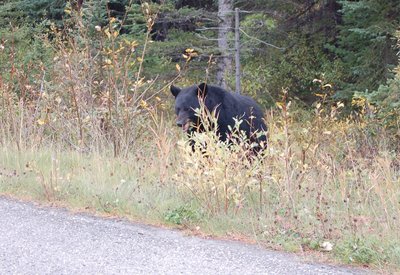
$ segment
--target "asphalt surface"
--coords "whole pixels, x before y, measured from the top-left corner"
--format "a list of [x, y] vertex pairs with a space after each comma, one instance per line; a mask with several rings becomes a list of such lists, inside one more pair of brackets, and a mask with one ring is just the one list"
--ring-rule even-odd
[[294, 255], [265, 250], [255, 245], [250, 245], [232, 241], [208, 240], [195, 237], [184, 236], [180, 231], [163, 229], [114, 219], [105, 219], [84, 214], [74, 214], [62, 209], [36, 206], [30, 203], [18, 202], [0, 196], [0, 274], [282, 274], [366, 274], [360, 270], [303, 262]]

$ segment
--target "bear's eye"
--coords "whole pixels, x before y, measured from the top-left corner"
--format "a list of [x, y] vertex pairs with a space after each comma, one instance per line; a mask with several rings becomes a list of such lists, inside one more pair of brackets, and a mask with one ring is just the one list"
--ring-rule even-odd
[[189, 108], [185, 107], [184, 109], [183, 107], [183, 111], [187, 112], [188, 110], [189, 112]]

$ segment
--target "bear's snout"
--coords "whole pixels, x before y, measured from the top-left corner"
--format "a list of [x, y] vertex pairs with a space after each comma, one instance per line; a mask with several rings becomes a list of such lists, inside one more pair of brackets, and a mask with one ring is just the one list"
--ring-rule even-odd
[[176, 119], [176, 123], [178, 127], [181, 127], [184, 132], [187, 132], [189, 130], [190, 126], [190, 119], [186, 118], [188, 119], [183, 119], [179, 117]]

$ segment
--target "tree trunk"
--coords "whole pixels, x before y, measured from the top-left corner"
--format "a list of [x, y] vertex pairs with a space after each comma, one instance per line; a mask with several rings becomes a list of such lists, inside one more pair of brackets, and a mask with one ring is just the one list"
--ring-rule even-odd
[[233, 19], [233, 7], [232, 0], [218, 0], [218, 16], [220, 21], [218, 27], [218, 45], [219, 51], [221, 55], [218, 59], [217, 66], [217, 84], [223, 88], [227, 88], [226, 81], [226, 76], [231, 70], [232, 65], [231, 54], [229, 50], [228, 35], [231, 30]]

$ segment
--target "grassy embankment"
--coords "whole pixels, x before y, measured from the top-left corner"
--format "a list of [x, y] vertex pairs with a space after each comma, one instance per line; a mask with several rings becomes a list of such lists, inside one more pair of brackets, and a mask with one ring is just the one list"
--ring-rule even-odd
[[63, 144], [52, 143], [34, 144], [35, 136], [28, 137], [24, 145], [18, 146], [3, 134], [0, 162], [0, 192], [47, 202], [55, 202], [75, 208], [84, 208], [117, 215], [126, 216], [152, 223], [173, 223], [212, 234], [234, 236], [245, 236], [273, 246], [280, 246], [289, 251], [325, 250], [328, 242], [333, 245], [333, 253], [344, 261], [371, 264], [382, 267], [386, 265], [399, 265], [399, 251], [400, 213], [399, 156], [390, 149], [391, 140], [379, 126], [373, 129], [361, 122], [340, 122], [313, 116], [299, 118], [300, 114], [286, 114], [281, 112], [269, 117], [269, 145], [264, 156], [249, 162], [239, 144], [232, 150], [228, 150], [223, 144], [211, 143], [212, 135], [198, 136], [198, 140], [208, 140], [210, 157], [202, 157], [200, 153], [192, 154], [179, 131], [171, 129], [172, 122], [149, 121], [149, 129], [126, 155], [114, 157], [111, 142], [108, 150], [94, 150], [79, 151]]

